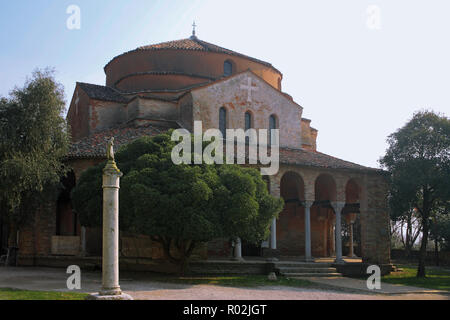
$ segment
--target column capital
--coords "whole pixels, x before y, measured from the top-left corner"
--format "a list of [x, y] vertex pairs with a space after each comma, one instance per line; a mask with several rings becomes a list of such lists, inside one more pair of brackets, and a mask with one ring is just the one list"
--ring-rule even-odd
[[331, 202], [331, 204], [333, 208], [335, 210], [335, 214], [337, 212], [341, 213], [342, 210], [345, 206], [345, 202], [339, 201], [333, 201], [335, 202]]
[[311, 208], [310, 207], [313, 205], [314, 201], [315, 200], [306, 200], [304, 201], [305, 207]]
[[123, 174], [118, 168], [114, 160], [108, 160], [106, 165], [103, 169], [103, 174], [110, 176], [116, 176], [121, 177]]

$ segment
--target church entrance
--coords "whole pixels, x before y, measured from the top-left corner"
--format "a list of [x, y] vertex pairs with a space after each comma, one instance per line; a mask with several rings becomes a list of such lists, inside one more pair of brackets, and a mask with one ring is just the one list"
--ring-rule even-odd
[[76, 236], [78, 233], [78, 221], [76, 213], [72, 211], [71, 197], [70, 195], [71, 191], [75, 185], [75, 177], [74, 172], [70, 171], [67, 176], [62, 179], [63, 189], [60, 194], [57, 201], [56, 226], [56, 236]]
[[257, 257], [262, 256], [262, 249], [261, 245], [257, 245], [244, 241], [242, 243], [242, 256], [244, 256]]

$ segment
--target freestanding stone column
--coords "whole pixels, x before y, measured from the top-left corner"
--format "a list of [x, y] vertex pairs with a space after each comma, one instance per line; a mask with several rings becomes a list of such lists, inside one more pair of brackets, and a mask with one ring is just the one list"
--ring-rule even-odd
[[238, 236], [235, 240], [234, 256], [234, 260], [242, 261], [243, 260], [242, 255], [242, 247], [241, 240]]
[[121, 293], [119, 282], [119, 261], [118, 257], [119, 241], [118, 211], [119, 191], [119, 181], [122, 174], [112, 161], [109, 161], [103, 171], [103, 251], [102, 268], [103, 272], [102, 283], [102, 289], [100, 293], [103, 295], [120, 295]]
[[276, 250], [275, 249], [277, 248], [276, 243], [276, 218], [274, 217], [272, 221], [270, 232], [270, 249]]
[[107, 155], [108, 162], [103, 170], [103, 238], [102, 261], [102, 287], [99, 295], [93, 295], [93, 299], [110, 300], [130, 300], [132, 297], [122, 292], [119, 285], [119, 179], [123, 175], [117, 167], [114, 160], [113, 143], [114, 137], [108, 142]]
[[310, 209], [313, 203], [313, 201], [305, 201], [305, 252], [305, 260], [308, 261], [313, 261], [311, 251], [311, 226]]
[[336, 218], [335, 227], [335, 236], [336, 256], [336, 263], [344, 263], [344, 261], [342, 257], [342, 249], [341, 228], [341, 212], [345, 205], [345, 203], [341, 202], [336, 202], [334, 206]]

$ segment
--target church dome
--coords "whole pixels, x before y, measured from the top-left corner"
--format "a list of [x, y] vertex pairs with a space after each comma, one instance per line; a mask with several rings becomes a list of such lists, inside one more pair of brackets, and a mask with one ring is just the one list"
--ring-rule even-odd
[[124, 53], [112, 59], [104, 68], [106, 75], [106, 85], [117, 89], [121, 91], [130, 93], [150, 91], [177, 91], [216, 80], [222, 77], [238, 73], [249, 69], [276, 88], [281, 89], [282, 74], [269, 63], [218, 46], [201, 40], [194, 36], [189, 37], [191, 38], [138, 47], [134, 50]]

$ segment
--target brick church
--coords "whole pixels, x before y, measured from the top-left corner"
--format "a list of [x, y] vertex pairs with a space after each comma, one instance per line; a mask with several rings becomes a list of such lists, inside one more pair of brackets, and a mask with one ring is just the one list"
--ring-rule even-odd
[[[73, 169], [63, 181], [64, 187], [50, 215], [37, 214], [33, 225], [20, 231], [19, 238], [19, 264], [47, 265], [48, 261], [66, 257], [89, 259], [101, 256], [101, 230], [82, 227], [71, 205], [70, 192], [85, 169], [105, 160], [105, 148], [108, 138], [115, 137], [115, 149], [144, 135], [152, 136], [173, 128], [185, 128], [192, 131], [194, 121], [202, 121], [204, 130], [211, 128], [280, 129], [280, 169], [276, 175], [266, 177], [271, 195], [284, 198], [285, 208], [272, 223], [270, 238], [259, 246], [242, 243], [242, 256], [255, 256], [300, 257], [307, 260], [320, 257], [331, 257], [340, 263], [345, 256], [360, 256], [365, 263], [390, 264], [389, 218], [386, 200], [387, 185], [382, 171], [345, 161], [317, 151], [317, 129], [311, 127], [311, 120], [303, 118], [303, 107], [294, 101], [290, 95], [282, 91], [282, 73], [269, 63], [202, 41], [194, 33], [190, 38], [139, 47], [115, 57], [104, 66], [106, 81], [105, 86], [77, 82], [67, 115], [67, 119], [72, 131], [72, 144], [66, 160]], [[123, 234], [121, 238], [121, 257], [138, 258], [156, 261], [162, 257], [162, 250], [144, 236]], [[205, 245], [197, 254], [202, 259], [217, 257], [227, 258], [232, 255], [232, 243], [227, 239], [218, 239]]]

